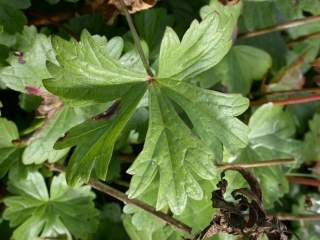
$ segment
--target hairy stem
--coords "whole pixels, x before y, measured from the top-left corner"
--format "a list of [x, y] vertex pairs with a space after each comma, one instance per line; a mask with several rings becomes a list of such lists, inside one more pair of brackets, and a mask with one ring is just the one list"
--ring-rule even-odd
[[[114, 198], [126, 204], [130, 204], [142, 209], [147, 212], [168, 224], [175, 228], [181, 232], [186, 234], [191, 235], [192, 229], [192, 228], [183, 223], [176, 219], [160, 211], [158, 211], [153, 207], [139, 200], [135, 199], [131, 199], [127, 197], [127, 195], [122, 192], [107, 185], [99, 181], [95, 180], [90, 180], [89, 185], [93, 188]], [[45, 163], [45, 165], [50, 171], [59, 172], [64, 172], [64, 168], [62, 165]]]
[[136, 46], [138, 52], [143, 63], [145, 69], [147, 73], [150, 77], [152, 77], [154, 76], [152, 71], [150, 67], [147, 59], [142, 47], [139, 36], [135, 27], [131, 16], [123, 0], [121, 0], [119, 1], [123, 10], [127, 21], [131, 32]]
[[224, 170], [232, 168], [254, 168], [265, 167], [276, 166], [280, 165], [293, 164], [297, 162], [293, 159], [280, 159], [278, 160], [273, 160], [259, 161], [251, 163], [237, 163], [221, 164], [217, 164], [217, 165], [220, 170]]
[[250, 32], [242, 33], [238, 35], [238, 39], [249, 38], [258, 36], [270, 33], [284, 30], [294, 27], [300, 26], [311, 23], [315, 22], [320, 21], [320, 16], [310, 16], [312, 17], [307, 17], [305, 18], [292, 20], [285, 23], [279, 24], [264, 28], [260, 29]]

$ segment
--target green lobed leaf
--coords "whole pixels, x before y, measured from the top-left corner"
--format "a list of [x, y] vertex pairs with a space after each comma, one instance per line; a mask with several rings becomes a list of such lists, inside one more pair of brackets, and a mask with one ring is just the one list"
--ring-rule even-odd
[[[248, 106], [248, 100], [238, 95], [228, 95], [202, 89], [172, 78], [168, 79], [162, 78], [159, 72], [154, 79], [149, 79], [144, 71], [136, 65], [131, 69], [130, 61], [122, 61], [121, 48], [117, 52], [117, 56], [110, 54], [110, 50], [102, 45], [108, 42], [103, 38], [96, 36], [92, 37], [88, 33], [84, 32], [79, 43], [73, 41], [69, 42], [59, 39], [54, 39], [53, 43], [59, 64], [48, 66], [54, 78], [43, 81], [48, 90], [69, 101], [80, 103], [84, 101], [91, 102], [105, 102], [120, 98], [124, 106], [130, 105], [130, 111], [114, 116], [124, 119], [116, 126], [111, 118], [109, 131], [109, 123], [95, 123], [89, 122], [74, 129], [73, 133], [60, 146], [74, 145], [75, 141], [81, 132], [98, 130], [96, 135], [88, 134], [82, 144], [82, 137], [78, 138], [78, 146], [69, 164], [67, 177], [69, 182], [76, 182], [81, 179], [88, 181], [94, 167], [98, 178], [105, 179], [108, 164], [115, 141], [131, 115], [135, 108], [125, 96], [133, 94], [132, 88], [142, 89], [141, 96], [136, 95], [136, 101], [142, 98], [145, 86], [149, 84], [150, 123], [144, 149], [131, 168], [130, 173], [134, 174], [129, 192], [130, 197], [136, 197], [145, 191], [159, 172], [160, 177], [157, 204], [158, 210], [168, 206], [176, 213], [180, 213], [185, 207], [187, 200], [187, 196], [200, 200], [203, 196], [202, 188], [194, 178], [197, 174], [201, 179], [212, 180], [216, 175], [214, 161], [222, 160], [222, 151], [223, 145], [232, 152], [236, 152], [247, 145], [247, 129], [245, 125], [235, 118], [246, 110]], [[224, 51], [229, 49], [237, 11], [231, 11], [227, 16], [234, 16], [228, 20], [226, 16], [219, 17], [210, 11], [200, 24], [194, 23], [187, 32], [181, 43], [181, 49], [188, 45], [187, 40], [192, 38], [191, 45], [195, 47], [187, 53], [196, 55], [201, 54], [195, 59], [191, 59], [190, 67], [194, 69], [198, 68], [195, 73], [200, 73], [206, 69], [199, 66], [207, 60], [207, 50], [203, 51], [198, 49], [218, 31], [218, 37], [214, 44], [217, 49], [222, 45], [228, 46]], [[195, 127], [194, 131], [190, 129], [177, 113], [172, 101], [178, 104], [188, 116]], [[219, 61], [223, 56], [212, 56], [211, 60]], [[214, 22], [216, 24], [207, 30], [204, 27]], [[191, 33], [196, 30], [199, 34], [194, 39]], [[216, 130], [225, 129], [225, 134], [219, 134]], [[173, 186], [168, 194], [167, 189], [169, 185]], [[241, 5], [234, 5], [237, 10]], [[194, 109], [200, 109], [200, 114]], [[204, 144], [208, 139], [210, 144]], [[182, 71], [189, 72], [188, 68]], [[199, 159], [198, 163], [192, 160]], [[166, 42], [164, 38], [162, 45]]]
[[[215, 8], [211, 9], [204, 14], [202, 14], [203, 20], [200, 24], [197, 20], [193, 21], [190, 27], [184, 35], [181, 41], [179, 39], [176, 33], [171, 28], [167, 28], [161, 44], [159, 59], [159, 70], [157, 76], [160, 78], [172, 78], [180, 80], [191, 78], [211, 68], [219, 62], [226, 54], [230, 48], [232, 43], [232, 36], [241, 7], [241, 2], [232, 6], [233, 11], [223, 11], [219, 8], [218, 14]], [[221, 8], [223, 8], [223, 4], [219, 4]]]
[[54, 54], [51, 43], [49, 38], [43, 34], [37, 33], [36, 27], [25, 27], [22, 33], [18, 37], [17, 43], [18, 51], [16, 51], [16, 55], [13, 53], [9, 60], [10, 66], [5, 67], [0, 70], [0, 81], [4, 83], [6, 87], [21, 92], [26, 93], [26, 87], [30, 86], [34, 87], [38, 87], [43, 89], [42, 80], [51, 77], [46, 67], [46, 61], [56, 62]]
[[131, 69], [122, 64], [119, 59], [122, 51], [121, 43], [121, 39], [110, 40], [105, 47], [106, 39], [93, 37], [87, 32], [83, 30], [80, 43], [73, 41], [69, 42], [57, 37], [52, 40], [59, 65], [49, 64], [48, 68], [54, 79], [49, 79], [44, 81], [45, 87], [51, 92], [63, 98], [71, 99], [76, 102], [90, 101], [97, 102], [107, 102], [115, 99], [121, 96], [128, 91], [132, 86], [144, 84], [147, 77], [145, 72], [136, 71], [136, 69]]
[[[175, 102], [185, 111], [192, 123], [195, 131], [201, 138], [205, 142], [209, 145], [210, 149], [215, 153], [216, 160], [222, 159], [222, 146], [226, 147], [231, 152], [236, 152], [246, 146], [248, 142], [248, 130], [245, 124], [236, 118], [235, 117], [240, 115], [249, 107], [249, 102], [247, 98], [245, 98], [238, 94], [225, 94], [214, 91], [202, 89], [191, 84], [171, 79], [159, 79], [159, 85], [165, 95], [166, 95]], [[220, 131], [223, 130], [223, 135]]]
[[[156, 208], [161, 209], [168, 204], [170, 208], [175, 214], [179, 214], [184, 210], [188, 197], [198, 200], [203, 199], [203, 190], [195, 179], [195, 175], [207, 180], [213, 180], [217, 174], [214, 162], [222, 158], [222, 143], [232, 152], [246, 146], [247, 142], [246, 126], [234, 117], [245, 111], [248, 106], [248, 100], [238, 95], [228, 95], [201, 89], [187, 83], [170, 79], [159, 79], [157, 83], [149, 87], [149, 108], [150, 114], [149, 127], [144, 148], [142, 152], [127, 172], [133, 175], [129, 191], [129, 197], [137, 197], [147, 189], [154, 179], [159, 179], [159, 188]], [[201, 139], [197, 137], [181, 119], [174, 108], [170, 99], [175, 100], [188, 115]], [[222, 129], [224, 129], [224, 134], [217, 133]]]
[[55, 150], [53, 147], [55, 143], [59, 138], [63, 136], [66, 131], [78, 124], [99, 113], [105, 109], [105, 105], [97, 105], [94, 107], [75, 107], [65, 106], [60, 109], [59, 108], [51, 118], [47, 120], [46, 125], [36, 132], [30, 140], [30, 144], [26, 148], [23, 154], [22, 158], [23, 164], [39, 164], [47, 161], [51, 162], [55, 162], [62, 158], [69, 150], [68, 148], [61, 150]]
[[[270, 103], [271, 104], [266, 104], [257, 109], [251, 117], [249, 123], [249, 145], [239, 154], [235, 158], [231, 157], [230, 160], [236, 162], [242, 163], [244, 162], [248, 163], [265, 160], [275, 160], [292, 158], [296, 159], [299, 164], [302, 160], [302, 143], [299, 141], [292, 138], [295, 132], [295, 128], [293, 120], [289, 113], [283, 111], [282, 106], [276, 106]], [[261, 185], [265, 207], [269, 208], [272, 207], [274, 202], [276, 201], [288, 191], [288, 183], [285, 176], [287, 170], [281, 166], [274, 167], [266, 167], [253, 169], [254, 174], [257, 176]], [[238, 175], [232, 174], [233, 177], [229, 177], [229, 182], [233, 189], [237, 188], [243, 184]]]
[[93, 199], [95, 195], [90, 191], [90, 187], [78, 185], [72, 188], [67, 185], [63, 173], [53, 178], [50, 189], [50, 194], [48, 191], [44, 179], [40, 173], [30, 171], [25, 178], [20, 178], [12, 174], [9, 183], [9, 191], [15, 195], [8, 197], [4, 200], [6, 207], [3, 215], [5, 219], [10, 221], [10, 226], [16, 228], [13, 234], [12, 238], [18, 240], [23, 240], [36, 239], [36, 237], [58, 237], [64, 236], [68, 239], [72, 239], [72, 235], [79, 239], [87, 239], [88, 236], [95, 231], [97, 224], [97, 218], [98, 212], [94, 207]]
[[271, 66], [272, 64], [272, 59], [268, 53], [260, 49], [254, 47], [242, 45], [239, 45], [232, 47], [228, 54], [224, 57], [222, 61], [220, 62], [210, 71], [213, 76], [211, 76], [214, 80], [218, 79], [223, 82], [223, 84], [227, 86], [230, 92], [241, 93], [245, 95], [249, 93], [250, 91], [253, 80], [261, 80]]
[[[202, 199], [203, 193], [201, 187], [195, 180], [194, 175], [200, 175], [201, 177], [209, 180], [213, 178], [215, 174], [215, 167], [212, 160], [213, 156], [209, 149], [197, 138], [179, 117], [167, 97], [163, 95], [158, 87], [150, 88], [149, 105], [151, 116], [149, 123], [149, 127], [144, 148], [142, 152], [127, 172], [134, 175], [131, 181], [129, 192], [129, 197], [133, 198], [138, 196], [145, 191], [157, 175], [159, 178], [159, 189], [156, 209], [161, 209], [168, 204], [175, 213], [180, 213], [185, 207], [188, 196], [194, 199]], [[194, 163], [193, 159], [200, 159]]]
[[[210, 8], [201, 23], [194, 22], [184, 36], [181, 43], [172, 29], [167, 30], [162, 43], [159, 59], [159, 71], [149, 87], [149, 108], [150, 116], [148, 132], [143, 150], [127, 172], [133, 175], [128, 193], [131, 198], [137, 197], [147, 190], [153, 181], [157, 182], [159, 189], [157, 195], [156, 208], [160, 210], [168, 206], [176, 214], [181, 214], [186, 206], [188, 198], [199, 200], [203, 199], [203, 188], [196, 179], [213, 180], [217, 175], [217, 171], [213, 162], [222, 160], [223, 146], [235, 153], [247, 145], [247, 129], [245, 125], [235, 118], [246, 110], [248, 106], [248, 100], [238, 95], [229, 95], [202, 89], [179, 80], [198, 74], [205, 70], [209, 65], [202, 67], [203, 62], [208, 61], [207, 56], [211, 56], [209, 61], [219, 61], [223, 56], [218, 55], [212, 56], [206, 51], [224, 44], [226, 52], [230, 47], [234, 21], [237, 16], [237, 11], [230, 11], [228, 16], [233, 16], [222, 25], [227, 16], [217, 16]], [[172, 101], [179, 105], [189, 118], [194, 128], [193, 132], [180, 117], [177, 113]], [[209, 49], [202, 49], [203, 45], [207, 43], [216, 32], [216, 39], [209, 43]], [[163, 74], [172, 77], [164, 79]], [[235, 5], [236, 10], [241, 6]], [[187, 74], [181, 78], [180, 74]], [[221, 32], [226, 34], [220, 37]], [[161, 64], [166, 67], [161, 69]], [[223, 128], [223, 134], [219, 134]]]
[[77, 126], [70, 130], [65, 138], [56, 144], [56, 148], [59, 149], [76, 145], [77, 147], [69, 162], [67, 170], [67, 181], [73, 184], [80, 180], [89, 181], [92, 171], [94, 171], [96, 176], [104, 181], [107, 176], [108, 165], [111, 159], [115, 143], [126, 124], [134, 112], [145, 91], [145, 87], [137, 85], [133, 87], [121, 98], [120, 103], [114, 115], [112, 115], [110, 119], [89, 120]]

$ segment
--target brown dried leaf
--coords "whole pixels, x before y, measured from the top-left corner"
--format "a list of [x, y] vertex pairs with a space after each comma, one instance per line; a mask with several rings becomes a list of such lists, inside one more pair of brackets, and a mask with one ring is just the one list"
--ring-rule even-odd
[[[123, 12], [122, 9], [121, 5], [120, 0], [95, 0], [88, 3], [91, 7], [93, 11], [97, 11], [101, 12], [101, 13], [108, 24], [112, 24], [117, 16]], [[151, 8], [155, 5], [157, 1], [155, 0], [123, 0], [131, 14], [140, 11], [145, 10]]]
[[[270, 240], [287, 240], [286, 231], [286, 227], [276, 217], [268, 217], [265, 212], [262, 205], [262, 194], [260, 186], [255, 176], [250, 171], [240, 168], [234, 168], [223, 171], [221, 174], [221, 180], [217, 185], [218, 189], [212, 193], [213, 208], [219, 208], [220, 212], [215, 215], [209, 226], [204, 229], [200, 234], [196, 236], [193, 240], [204, 240], [218, 233], [226, 233], [239, 236], [244, 236], [251, 240], [259, 239], [264, 233], [268, 238]], [[225, 172], [229, 170], [237, 171], [242, 175], [249, 184], [250, 188], [245, 188], [235, 189], [231, 194], [235, 201], [228, 201], [224, 199], [224, 193], [227, 191], [228, 183], [224, 178]]]
[[38, 96], [42, 98], [43, 100], [40, 106], [38, 107], [37, 112], [39, 115], [39, 117], [47, 117], [48, 119], [52, 118], [55, 113], [63, 106], [63, 103], [58, 97], [51, 94], [36, 87], [28, 86], [26, 88], [28, 94]]
[[278, 74], [272, 79], [270, 84], [268, 85], [267, 86], [267, 92], [285, 91], [290, 90], [297, 90], [302, 89], [305, 83], [305, 78], [302, 71], [302, 68], [304, 64], [304, 53], [289, 65], [281, 70], [279, 74]]

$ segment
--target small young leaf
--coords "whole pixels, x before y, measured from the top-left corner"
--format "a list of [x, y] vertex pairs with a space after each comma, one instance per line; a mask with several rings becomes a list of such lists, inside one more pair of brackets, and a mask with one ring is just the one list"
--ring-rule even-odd
[[20, 178], [12, 174], [9, 183], [9, 191], [16, 195], [5, 198], [4, 202], [7, 207], [4, 213], [4, 218], [10, 221], [10, 227], [17, 227], [13, 234], [13, 239], [19, 240], [34, 239], [38, 237], [58, 237], [64, 236], [71, 240], [71, 234], [78, 239], [87, 239], [89, 235], [95, 231], [97, 224], [98, 211], [94, 207], [93, 200], [95, 195], [90, 191], [90, 187], [78, 185], [72, 188], [67, 185], [64, 174], [54, 177], [51, 184], [50, 193], [48, 191], [44, 179], [40, 173], [36, 172], [29, 172], [26, 178]]
[[271, 66], [272, 64], [272, 59], [268, 53], [260, 49], [253, 47], [242, 45], [238, 45], [231, 48], [230, 52], [225, 56], [223, 60], [216, 65], [211, 71], [213, 80], [218, 79], [224, 83], [228, 88], [230, 92], [241, 93], [245, 95], [249, 93], [250, 91], [253, 80], [261, 80]]

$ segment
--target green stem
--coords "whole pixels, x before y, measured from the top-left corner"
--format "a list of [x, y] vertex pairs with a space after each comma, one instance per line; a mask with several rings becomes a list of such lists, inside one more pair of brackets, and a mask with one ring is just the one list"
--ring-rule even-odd
[[221, 164], [217, 164], [217, 166], [220, 170], [224, 170], [234, 168], [252, 168], [265, 167], [278, 166], [280, 165], [293, 164], [297, 162], [293, 159], [277, 159], [279, 160], [274, 160], [258, 161], [250, 163], [237, 163]]
[[154, 77], [154, 75], [150, 67], [147, 59], [142, 47], [140, 39], [135, 27], [133, 21], [129, 12], [123, 0], [120, 0], [120, 3], [123, 10], [131, 32], [135, 43], [136, 47], [141, 59], [145, 69], [148, 75], [152, 78]]

